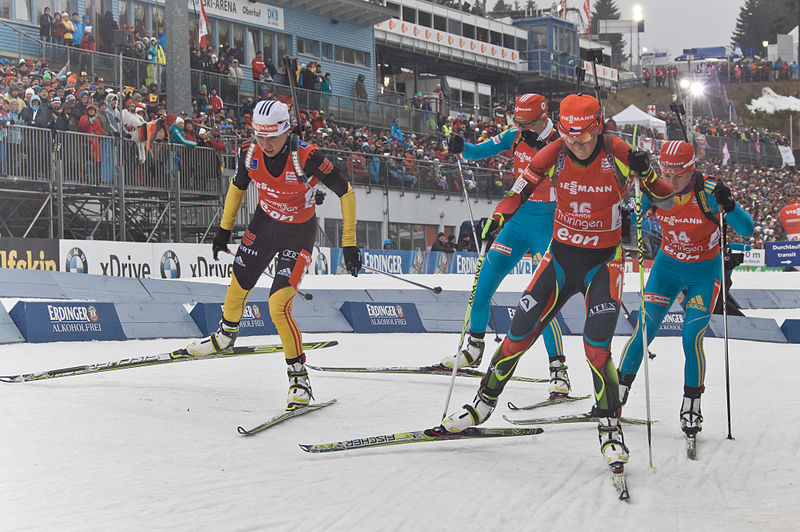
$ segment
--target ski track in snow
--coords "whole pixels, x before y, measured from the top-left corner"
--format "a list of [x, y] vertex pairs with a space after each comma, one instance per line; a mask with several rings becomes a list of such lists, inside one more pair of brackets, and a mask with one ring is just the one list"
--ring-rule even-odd
[[[287, 385], [282, 353], [174, 364], [0, 386], [2, 417], [0, 530], [312, 530], [564, 530], [792, 530], [800, 517], [798, 494], [800, 429], [795, 422], [795, 376], [800, 369], [795, 345], [730, 341], [733, 441], [726, 440], [727, 430], [722, 339], [705, 339], [708, 369], [703, 400], [704, 428], [698, 437], [698, 461], [688, 461], [678, 417], [683, 386], [683, 358], [680, 338], [657, 338], [651, 346], [657, 357], [649, 362], [655, 471], [649, 468], [646, 427], [623, 425], [631, 459], [626, 469], [632, 501], [619, 502], [600, 451], [595, 424], [545, 425], [541, 435], [516, 438], [423, 443], [316, 455], [302, 452], [297, 443], [319, 443], [430, 427], [438, 424], [450, 378], [422, 375], [362, 375], [309, 372], [317, 400], [338, 399], [337, 405], [289, 421], [248, 439], [237, 435], [236, 425], [253, 426], [282, 411]], [[322, 365], [410, 365], [435, 363], [459, 343], [456, 334], [306, 334], [304, 340], [337, 339], [340, 346], [308, 353], [308, 363]], [[167, 351], [187, 342], [180, 340], [3, 345], [0, 351], [0, 374], [20, 373]], [[546, 385], [511, 382], [486, 426], [507, 426], [501, 415], [520, 419], [587, 411], [590, 400], [526, 411], [508, 411], [507, 401], [526, 404], [546, 397]], [[564, 339], [575, 394], [591, 393], [591, 379], [579, 336]], [[516, 375], [547, 376], [545, 348], [538, 342], [522, 359]], [[766, 277], [752, 274], [735, 278], [736, 288], [792, 286], [790, 275]], [[644, 371], [640, 371], [624, 414], [645, 418]], [[458, 378], [449, 411], [472, 399], [479, 379]], [[461, 289], [472, 282], [467, 276], [427, 277], [427, 282]], [[278, 342], [277, 337], [242, 337], [240, 345]], [[614, 337], [613, 350], [616, 359], [627, 338]], [[395, 288], [396, 282], [373, 277], [369, 281]], [[481, 369], [488, 367], [488, 351]]]

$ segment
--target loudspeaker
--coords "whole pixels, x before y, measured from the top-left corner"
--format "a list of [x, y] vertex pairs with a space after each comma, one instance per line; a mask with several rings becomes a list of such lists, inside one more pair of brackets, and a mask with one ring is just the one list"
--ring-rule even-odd
[[115, 30], [113, 43], [115, 47], [134, 47], [134, 37], [132, 32], [127, 30]]

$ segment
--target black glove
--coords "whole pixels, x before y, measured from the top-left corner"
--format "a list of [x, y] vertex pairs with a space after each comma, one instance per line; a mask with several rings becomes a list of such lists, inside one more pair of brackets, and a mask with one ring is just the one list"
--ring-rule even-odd
[[630, 169], [642, 176], [648, 176], [650, 172], [651, 168], [649, 157], [648, 153], [642, 150], [636, 150], [630, 149], [628, 153], [628, 161]]
[[231, 230], [219, 228], [213, 240], [212, 247], [212, 251], [214, 260], [218, 260], [218, 253], [221, 252], [230, 253], [228, 249], [228, 244], [230, 240], [231, 234]]
[[343, 249], [343, 253], [346, 269], [352, 276], [357, 277], [362, 265], [361, 253], [358, 247], [354, 246], [345, 246]]
[[483, 221], [482, 228], [480, 233], [481, 239], [485, 240], [488, 239], [494, 239], [502, 227], [505, 221], [503, 215], [499, 213], [493, 213], [492, 217], [487, 218]]
[[719, 206], [728, 213], [734, 210], [736, 206], [736, 202], [732, 199], [731, 191], [722, 181], [718, 181], [713, 191], [713, 194]]
[[525, 143], [531, 147], [535, 148], [539, 147], [539, 141], [538, 143], [539, 138], [538, 133], [532, 130], [525, 130], [520, 132]]
[[323, 204], [326, 197], [326, 193], [323, 191], [319, 189], [318, 188], [315, 192], [315, 201], [316, 205], [321, 205]]
[[464, 141], [462, 137], [456, 134], [451, 134], [448, 140], [448, 151], [453, 154], [461, 154], [464, 150]]

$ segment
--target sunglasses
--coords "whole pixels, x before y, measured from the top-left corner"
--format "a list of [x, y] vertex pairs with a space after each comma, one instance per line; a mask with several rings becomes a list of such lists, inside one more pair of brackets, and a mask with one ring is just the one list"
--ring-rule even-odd
[[585, 144], [594, 138], [597, 134], [593, 131], [587, 131], [583, 133], [576, 135], [572, 135], [559, 131], [561, 136], [567, 144], [573, 145], [578, 144]]

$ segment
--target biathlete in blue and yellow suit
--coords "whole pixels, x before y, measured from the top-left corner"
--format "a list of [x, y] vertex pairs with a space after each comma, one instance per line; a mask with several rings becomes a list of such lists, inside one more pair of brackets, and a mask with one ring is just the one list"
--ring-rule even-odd
[[[730, 189], [721, 182], [695, 171], [694, 151], [691, 145], [682, 141], [670, 141], [663, 144], [660, 154], [660, 164], [664, 180], [671, 184], [675, 193], [673, 206], [670, 210], [656, 209], [656, 216], [662, 228], [663, 237], [645, 288], [646, 323], [648, 343], [652, 341], [665, 315], [680, 292], [686, 290], [683, 332], [683, 348], [685, 356], [684, 377], [684, 395], [680, 414], [682, 429], [691, 436], [702, 429], [700, 398], [704, 390], [706, 362], [703, 346], [703, 338], [721, 288], [720, 229], [717, 214], [724, 208], [727, 221], [736, 232], [745, 237], [751, 236], [754, 228], [753, 220], [732, 198]], [[635, 332], [623, 349], [619, 366], [620, 397], [623, 405], [643, 358], [640, 316]], [[643, 196], [642, 212], [646, 212], [652, 204]]]
[[[505, 225], [491, 246], [480, 273], [470, 317], [470, 334], [467, 345], [458, 356], [458, 367], [476, 367], [480, 364], [485, 346], [484, 336], [490, 317], [491, 299], [500, 284], [527, 252], [531, 252], [534, 267], [538, 264], [548, 247], [553, 233], [553, 219], [556, 205], [554, 188], [547, 183], [530, 196], [511, 221]], [[508, 150], [514, 150], [514, 178], [518, 178], [538, 151], [558, 136], [548, 115], [548, 107], [544, 97], [537, 94], [524, 94], [517, 97], [514, 113], [515, 126], [477, 145], [466, 143], [458, 135], [451, 135], [449, 143], [449, 151], [471, 161], [487, 158]], [[553, 320], [543, 334], [551, 371], [550, 396], [567, 395], [570, 389], [566, 368], [561, 333], [557, 321]], [[452, 367], [455, 356], [451, 355], [441, 360], [444, 365]]]

